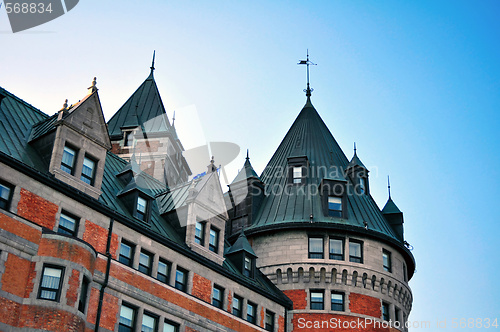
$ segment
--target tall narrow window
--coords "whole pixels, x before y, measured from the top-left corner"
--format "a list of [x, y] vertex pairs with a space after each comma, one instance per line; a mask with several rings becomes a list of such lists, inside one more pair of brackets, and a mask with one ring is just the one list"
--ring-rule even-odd
[[157, 279], [165, 283], [169, 283], [169, 277], [170, 273], [171, 265], [170, 263], [160, 258], [158, 264]]
[[362, 244], [363, 243], [352, 240], [350, 240], [349, 243], [349, 260], [350, 262], [361, 263], [363, 262], [362, 251]]
[[331, 296], [331, 309], [335, 311], [344, 311], [344, 293], [332, 291]]
[[85, 156], [82, 169], [81, 180], [86, 183], [90, 185], [94, 185], [94, 178], [95, 174], [96, 162], [90, 158], [86, 156]]
[[344, 242], [342, 239], [330, 238], [329, 243], [329, 258], [331, 259], [340, 260], [344, 260]]
[[389, 304], [384, 302], [382, 304], [382, 317], [385, 321], [389, 321], [390, 317], [389, 310]]
[[77, 218], [63, 211], [60, 216], [59, 220], [59, 224], [57, 232], [60, 234], [70, 235], [71, 236], [76, 236], [77, 234]]
[[62, 285], [63, 272], [64, 270], [62, 267], [44, 266], [43, 270], [38, 299], [43, 299], [55, 301], [59, 301]]
[[205, 234], [205, 223], [200, 222], [196, 222], [195, 229], [195, 242], [203, 246], [205, 241], [204, 242]]
[[324, 310], [324, 291], [320, 290], [311, 290], [310, 293], [310, 309], [315, 310]]
[[214, 284], [213, 290], [212, 301], [212, 305], [213, 305], [218, 308], [222, 308], [223, 304], [223, 298], [224, 290], [222, 287], [215, 285]]
[[134, 331], [135, 320], [136, 316], [136, 309], [129, 306], [125, 304], [122, 304], [120, 311], [119, 325], [118, 332], [130, 332]]
[[406, 264], [404, 262], [403, 264], [403, 269], [404, 281], [407, 282], [408, 282], [408, 277]]
[[402, 319], [401, 315], [401, 311], [400, 309], [396, 307], [395, 310], [395, 321], [399, 322], [400, 323], [401, 323], [401, 319]]
[[209, 248], [209, 250], [215, 253], [218, 253], [219, 232], [220, 231], [214, 228], [210, 228]]
[[85, 276], [82, 281], [82, 285], [81, 290], [79, 301], [78, 308], [79, 311], [84, 313], [87, 301], [87, 295], [88, 291], [89, 281]]
[[12, 195], [13, 187], [5, 183], [0, 183], [0, 208], [5, 210], [9, 210], [12, 197]]
[[366, 192], [366, 188], [365, 179], [363, 178], [359, 178], [359, 190], [361, 194], [364, 194]]
[[303, 176], [302, 171], [302, 167], [298, 167], [294, 166], [293, 169], [293, 183], [296, 184], [301, 184], [302, 182], [302, 178]]
[[141, 250], [139, 258], [139, 263], [138, 270], [148, 275], [151, 275], [151, 269], [152, 265], [153, 255], [147, 251]]
[[74, 166], [76, 154], [75, 150], [67, 146], [65, 146], [63, 152], [62, 160], [61, 165], [61, 169], [66, 172], [72, 175], [74, 174]]
[[187, 288], [187, 276], [188, 272], [187, 271], [180, 268], [177, 268], [176, 273], [175, 284], [175, 288], [184, 292], [186, 292]]
[[163, 332], [179, 332], [179, 324], [177, 324], [173, 322], [169, 321], [165, 321], [164, 324], [163, 328]]
[[247, 321], [253, 324], [256, 324], [256, 319], [257, 305], [253, 303], [249, 302], [247, 304]]
[[119, 262], [120, 262], [128, 266], [132, 266], [133, 259], [135, 246], [130, 243], [123, 241], [122, 242], [120, 246]]
[[242, 316], [242, 303], [243, 301], [241, 297], [235, 295], [233, 298], [232, 305], [232, 311], [233, 315], [234, 315], [241, 318]]
[[158, 321], [158, 317], [151, 314], [145, 312], [143, 315], [142, 321], [141, 332], [156, 332], [157, 330]]
[[124, 138], [124, 146], [132, 146], [133, 144], [133, 131], [125, 131], [123, 132]]
[[315, 237], [310, 237], [309, 240], [309, 253], [308, 257], [311, 258], [324, 258], [324, 251], [323, 238]]
[[392, 270], [391, 257], [391, 253], [388, 251], [384, 249], [383, 252], [383, 267], [384, 271], [389, 272], [393, 271]]
[[275, 315], [273, 312], [266, 310], [265, 319], [265, 330], [268, 331], [274, 331], [274, 325]]
[[251, 257], [245, 256], [244, 259], [244, 268], [243, 272], [245, 276], [250, 277], [254, 276], [253, 275], [253, 261]]
[[328, 199], [328, 215], [332, 217], [342, 218], [342, 199], [339, 197], [333, 196], [329, 196]]
[[136, 213], [136, 217], [141, 220], [146, 221], [147, 215], [147, 200], [140, 196], [137, 197]]

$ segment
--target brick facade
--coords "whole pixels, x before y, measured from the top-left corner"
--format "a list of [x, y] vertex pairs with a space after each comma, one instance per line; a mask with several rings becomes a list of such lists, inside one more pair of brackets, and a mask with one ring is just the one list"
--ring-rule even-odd
[[354, 293], [350, 293], [349, 298], [349, 308], [351, 312], [361, 314], [378, 318], [381, 318], [382, 313], [381, 312], [381, 300], [377, 298], [372, 297], [365, 295]]
[[307, 307], [307, 294], [305, 290], [301, 289], [299, 290], [284, 290], [283, 292], [293, 303], [293, 309], [296, 310], [306, 309]]
[[58, 209], [57, 205], [21, 187], [20, 200], [17, 207], [17, 211], [18, 215], [29, 220], [30, 220], [39, 225], [47, 228], [53, 231], [55, 224], [56, 220], [56, 216]]

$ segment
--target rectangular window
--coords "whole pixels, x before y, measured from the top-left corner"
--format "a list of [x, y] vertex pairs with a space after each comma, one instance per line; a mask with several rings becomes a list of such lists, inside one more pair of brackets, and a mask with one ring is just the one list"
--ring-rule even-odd
[[158, 264], [158, 266], [157, 279], [160, 280], [160, 281], [168, 284], [169, 282], [169, 280], [171, 265], [170, 263], [160, 258]]
[[384, 302], [382, 304], [382, 317], [385, 321], [389, 321], [390, 317], [389, 312], [389, 304]]
[[349, 243], [349, 260], [350, 262], [361, 263], [363, 262], [362, 251], [362, 244], [363, 243], [352, 240], [350, 240]]
[[342, 200], [340, 197], [330, 196], [328, 198], [328, 215], [332, 217], [342, 218]]
[[359, 181], [359, 189], [361, 194], [364, 194], [366, 191], [365, 180], [364, 178], [360, 178]]
[[163, 332], [179, 332], [179, 324], [177, 324], [173, 322], [169, 321], [165, 321], [164, 324], [163, 328]]
[[256, 304], [249, 302], [247, 304], [247, 321], [253, 324], [256, 324], [256, 320], [257, 306]]
[[315, 237], [310, 237], [309, 240], [309, 258], [324, 258], [324, 251], [323, 238]]
[[241, 318], [242, 316], [242, 305], [243, 299], [240, 297], [235, 295], [233, 298], [232, 305], [232, 311], [233, 315], [234, 315]]
[[344, 311], [344, 293], [332, 291], [331, 296], [331, 310], [338, 311]]
[[43, 270], [38, 299], [43, 299], [55, 301], [59, 301], [62, 285], [63, 274], [64, 270], [62, 267], [48, 266], [44, 266]]
[[125, 304], [122, 304], [120, 311], [119, 325], [118, 332], [130, 332], [134, 331], [135, 320], [136, 316], [136, 309], [129, 306]]
[[178, 267], [176, 271], [175, 284], [175, 288], [184, 292], [186, 292], [187, 288], [187, 276], [188, 272], [187, 271], [183, 269]]
[[139, 263], [138, 270], [148, 275], [151, 275], [153, 256], [153, 255], [147, 251], [141, 250], [139, 258]]
[[92, 159], [86, 156], [85, 157], [83, 163], [81, 178], [82, 181], [90, 185], [94, 185], [94, 178], [95, 174], [96, 162]]
[[124, 138], [124, 146], [132, 146], [133, 144], [133, 136], [132, 131], [125, 131], [123, 132]]
[[223, 304], [223, 300], [224, 290], [222, 287], [215, 285], [214, 284], [213, 290], [212, 301], [212, 305], [213, 305], [218, 308], [222, 308]]
[[340, 260], [344, 260], [344, 240], [342, 239], [330, 238], [329, 241], [329, 258], [331, 259]]
[[403, 269], [404, 281], [407, 282], [408, 282], [407, 268], [405, 263], [403, 263]]
[[201, 245], [204, 246], [205, 230], [205, 223], [200, 222], [196, 222], [195, 229], [195, 241], [196, 243]]
[[125, 241], [122, 241], [120, 248], [119, 261], [120, 262], [128, 266], [132, 266], [133, 259], [135, 246], [132, 244]]
[[10, 209], [10, 205], [12, 197], [13, 188], [12, 186], [7, 184], [8, 183], [0, 183], [0, 208], [6, 210]]
[[265, 319], [265, 330], [268, 331], [274, 331], [274, 325], [275, 315], [273, 312], [266, 310]]
[[320, 290], [311, 290], [310, 293], [310, 309], [315, 310], [324, 310], [324, 291]]
[[136, 217], [141, 220], [144, 221], [146, 221], [147, 215], [147, 200], [140, 196], [138, 196], [137, 200], [136, 213]]
[[302, 182], [302, 178], [303, 176], [302, 171], [302, 167], [298, 167], [294, 166], [293, 169], [293, 183], [296, 184], [301, 184]]
[[63, 211], [60, 216], [59, 221], [59, 226], [57, 231], [59, 234], [63, 234], [72, 236], [76, 236], [77, 234], [77, 218]]
[[61, 165], [61, 169], [69, 174], [73, 175], [74, 173], [74, 167], [76, 156], [76, 151], [73, 149], [67, 146], [65, 146], [63, 152], [62, 160]]
[[246, 256], [245, 255], [244, 262], [244, 275], [248, 277], [252, 277], [252, 260], [250, 257]]
[[89, 281], [85, 276], [82, 281], [82, 285], [81, 290], [78, 307], [78, 310], [83, 313], [85, 312], [85, 309], [87, 300]]
[[401, 311], [400, 309], [396, 307], [395, 310], [395, 321], [402, 323], [401, 322]]
[[156, 332], [157, 330], [158, 321], [158, 317], [154, 315], [144, 312], [142, 321], [141, 332]]
[[218, 253], [219, 232], [220, 231], [214, 228], [210, 228], [209, 248], [209, 250], [215, 253]]
[[383, 265], [384, 271], [389, 272], [393, 271], [392, 270], [391, 257], [391, 253], [388, 251], [384, 249], [383, 252]]

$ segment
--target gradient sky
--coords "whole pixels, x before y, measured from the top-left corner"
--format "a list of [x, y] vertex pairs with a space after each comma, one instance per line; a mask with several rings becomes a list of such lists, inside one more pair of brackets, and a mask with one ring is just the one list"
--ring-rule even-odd
[[[393, 199], [405, 215], [405, 239], [413, 245], [418, 270], [410, 283], [414, 297], [410, 321], [431, 321], [446, 320], [450, 331], [453, 318], [500, 318], [499, 198], [500, 54], [500, 2], [496, 1], [208, 1], [106, 1], [84, 0], [63, 17], [22, 33], [12, 34], [3, 5], [0, 12], [0, 85], [48, 114], [53, 114], [61, 108], [67, 97], [72, 104], [84, 97], [92, 79], [96, 75], [102, 106], [108, 120], [149, 74], [152, 52], [157, 50], [155, 77], [170, 119], [174, 110], [181, 140], [190, 148], [208, 141], [230, 141], [250, 150], [251, 161], [258, 173], [262, 171], [305, 102], [305, 68], [296, 64], [308, 47], [311, 60], [319, 65], [311, 68], [312, 102], [348, 157], [352, 156], [353, 141], [357, 143], [359, 157], [370, 170], [371, 194], [382, 208], [387, 198], [386, 177], [390, 173]], [[232, 178], [244, 161], [244, 150], [228, 171]]]

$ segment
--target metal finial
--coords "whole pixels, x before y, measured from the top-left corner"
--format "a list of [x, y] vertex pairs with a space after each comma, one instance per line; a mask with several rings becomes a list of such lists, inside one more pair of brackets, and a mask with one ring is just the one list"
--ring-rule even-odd
[[154, 65], [155, 61], [155, 51], [154, 49], [152, 61], [152, 66], [150, 67], [151, 71], [151, 76], [153, 73], [153, 72], [155, 69]]
[[306, 92], [306, 97], [310, 97], [312, 92], [315, 89], [310, 88], [309, 79], [309, 65], [318, 65], [314, 63], [313, 63], [309, 60], [308, 49], [307, 50], [307, 55], [306, 60], [299, 60], [299, 65], [306, 65], [307, 67], [307, 88], [303, 91]]
[[214, 156], [213, 155], [210, 162], [212, 163], [210, 164], [214, 164]]
[[247, 151], [246, 160], [249, 160], [249, 151], [247, 148]]
[[172, 126], [175, 126], [175, 110], [173, 113], [172, 124]]
[[91, 87], [88, 88], [90, 91], [92, 93], [96, 91], [97, 91], [96, 82], [96, 77], [94, 77], [92, 82]]
[[390, 183], [390, 179], [388, 174], [388, 190], [389, 198], [391, 198]]
[[357, 150], [356, 147], [356, 142], [354, 142], [354, 153], [355, 155]]
[[63, 109], [67, 109], [68, 107], [68, 99], [65, 99], [65, 101], [63, 105]]

